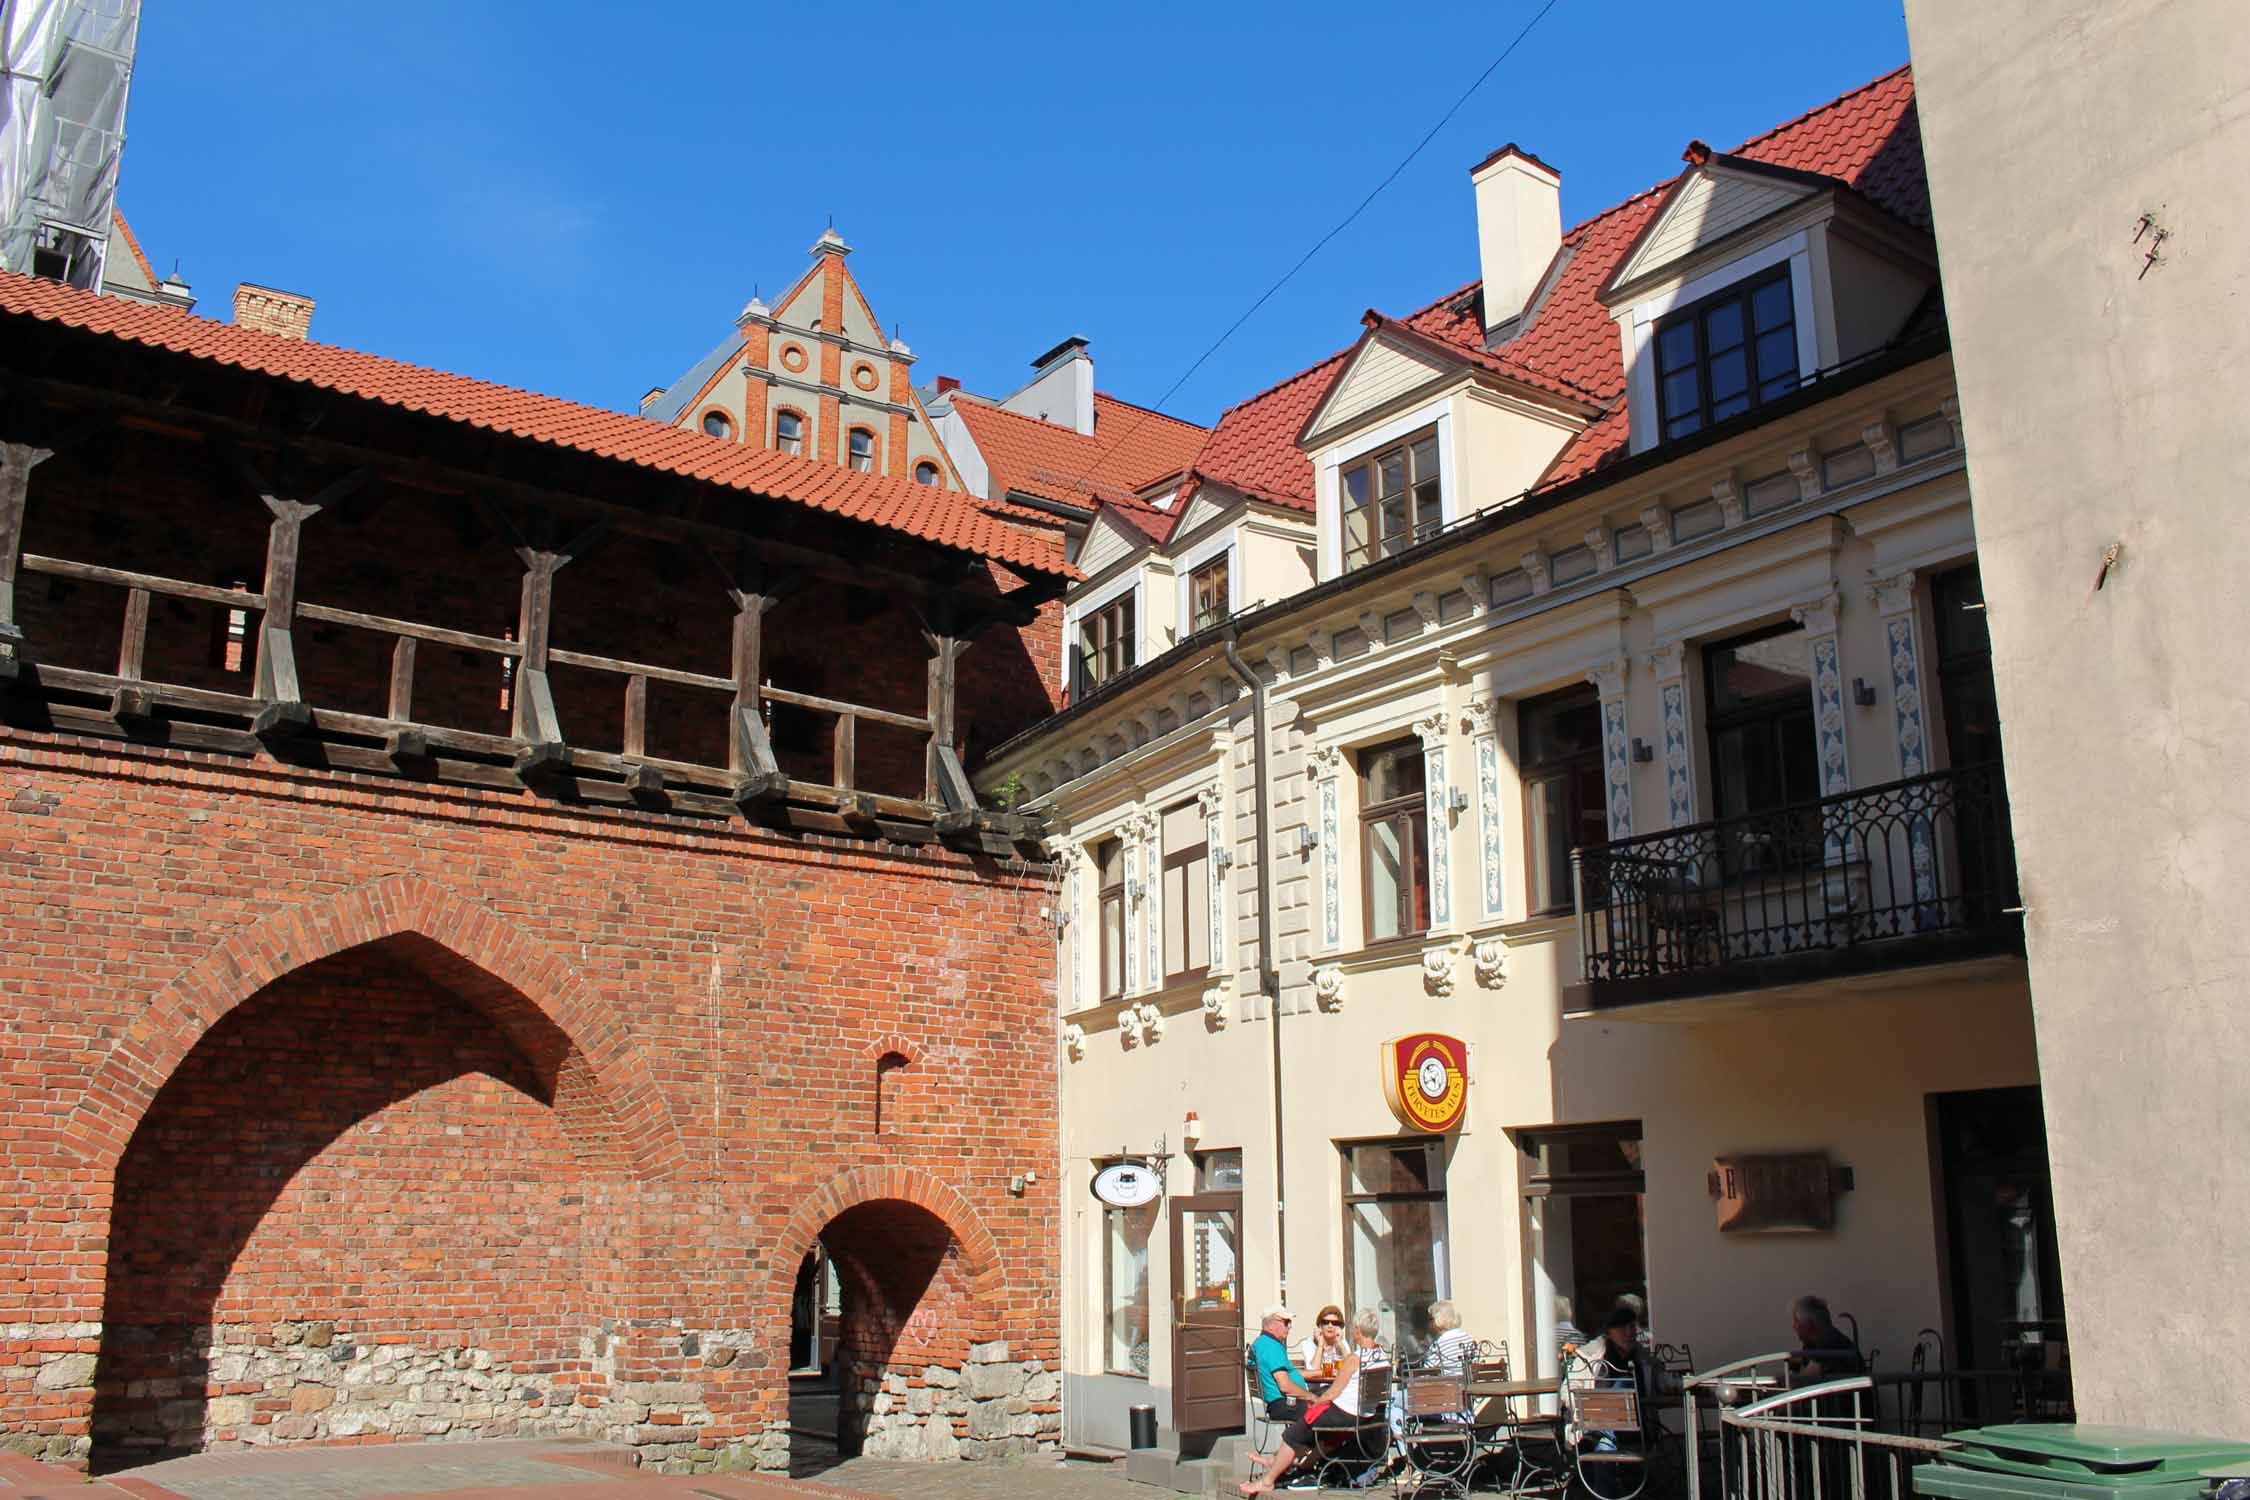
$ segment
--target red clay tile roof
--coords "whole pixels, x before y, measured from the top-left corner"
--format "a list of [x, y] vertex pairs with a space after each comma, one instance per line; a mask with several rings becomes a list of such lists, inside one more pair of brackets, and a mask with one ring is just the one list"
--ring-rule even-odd
[[[1629, 439], [1619, 335], [1597, 295], [1641, 232], [1674, 179], [1669, 179], [1566, 231], [1562, 243], [1571, 257], [1528, 330], [1498, 351], [1511, 364], [1595, 394], [1614, 408], [1571, 441], [1542, 477], [1542, 484], [1577, 478], [1622, 453]], [[1911, 71], [1905, 65], [1744, 143], [1730, 155], [1836, 178], [1908, 224], [1927, 229], [1931, 220]], [[1470, 282], [1404, 320], [1409, 326], [1470, 350], [1484, 347], [1476, 282]]]
[[988, 402], [956, 396], [953, 409], [962, 417], [999, 488], [1090, 508], [1099, 500], [1127, 497], [1151, 481], [1187, 469], [1209, 434], [1208, 429], [1097, 393], [1094, 398], [1095, 430], [1092, 435], [1003, 409]]
[[1339, 352], [1226, 409], [1194, 462], [1193, 476], [1229, 486], [1251, 497], [1311, 514], [1315, 507], [1314, 469], [1311, 460], [1297, 445], [1297, 437], [1309, 415], [1326, 396], [1348, 356], [1349, 350]]
[[806, 506], [988, 558], [1022, 571], [1073, 577], [1055, 532], [1012, 524], [999, 509], [960, 492], [760, 449], [620, 413], [310, 341], [292, 340], [158, 306], [84, 292], [50, 281], [0, 271], [0, 320], [27, 317], [301, 383], [469, 425]]

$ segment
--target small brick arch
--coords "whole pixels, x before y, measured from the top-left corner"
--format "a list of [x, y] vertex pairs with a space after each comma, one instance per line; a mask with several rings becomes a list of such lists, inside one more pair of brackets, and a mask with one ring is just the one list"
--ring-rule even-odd
[[65, 1143], [87, 1161], [114, 1167], [164, 1082], [215, 1023], [277, 978], [319, 960], [387, 938], [418, 937], [514, 991], [552, 1023], [583, 1055], [636, 1174], [646, 1180], [664, 1177], [685, 1162], [683, 1144], [648, 1064], [626, 1033], [615, 1009], [567, 960], [505, 918], [420, 877], [398, 874], [335, 896], [279, 911], [236, 933], [168, 984], [113, 1044], [66, 1126]]
[[883, 1201], [911, 1203], [939, 1219], [952, 1233], [967, 1266], [973, 1311], [965, 1334], [971, 1341], [982, 1342], [1007, 1336], [1000, 1306], [1005, 1273], [996, 1240], [970, 1203], [955, 1189], [926, 1172], [899, 1166], [862, 1166], [841, 1174], [799, 1205], [776, 1242], [771, 1263], [770, 1305], [788, 1308], [798, 1266], [826, 1225], [851, 1208]]
[[886, 1057], [896, 1055], [911, 1067], [923, 1061], [924, 1050], [918, 1042], [897, 1033], [886, 1033], [872, 1039], [863, 1046], [860, 1054], [868, 1061], [879, 1062]]

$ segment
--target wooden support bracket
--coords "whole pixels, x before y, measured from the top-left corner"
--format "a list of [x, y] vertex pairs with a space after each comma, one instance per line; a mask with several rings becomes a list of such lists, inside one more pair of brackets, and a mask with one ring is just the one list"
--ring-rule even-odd
[[858, 831], [872, 831], [876, 823], [876, 808], [874, 796], [866, 793], [846, 792], [839, 798], [838, 812], [846, 823]]
[[731, 798], [738, 810], [748, 817], [759, 820], [770, 809], [779, 805], [786, 796], [789, 783], [787, 777], [778, 771], [760, 773], [747, 773], [737, 778]]
[[427, 732], [417, 726], [408, 726], [390, 732], [384, 738], [384, 752], [403, 772], [410, 766], [418, 770], [426, 766], [430, 759], [430, 744]]
[[151, 689], [137, 686], [123, 686], [112, 692], [111, 713], [120, 725], [130, 730], [153, 724], [157, 717], [155, 697]]
[[569, 779], [572, 768], [571, 752], [564, 743], [543, 740], [530, 743], [515, 758], [512, 768], [517, 777], [530, 789], [551, 794]]
[[661, 805], [666, 801], [666, 783], [664, 775], [657, 767], [643, 763], [629, 765], [624, 775], [622, 784], [635, 802], [644, 806]]
[[308, 705], [295, 699], [265, 702], [255, 714], [250, 727], [252, 735], [271, 751], [301, 737], [312, 728], [312, 713]]

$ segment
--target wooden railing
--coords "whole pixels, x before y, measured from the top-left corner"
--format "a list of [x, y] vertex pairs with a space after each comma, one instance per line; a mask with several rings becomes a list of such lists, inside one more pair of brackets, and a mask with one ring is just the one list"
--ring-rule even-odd
[[[53, 703], [48, 710], [59, 727], [161, 736], [197, 748], [275, 750], [299, 738], [323, 741], [320, 759], [331, 767], [420, 775], [475, 784], [562, 791], [600, 801], [666, 806], [703, 813], [751, 812], [804, 827], [912, 838], [997, 835], [1003, 842], [1029, 836], [1028, 824], [979, 810], [955, 750], [937, 737], [937, 715], [904, 713], [759, 683], [752, 660], [739, 663], [749, 680], [550, 646], [544, 662], [621, 678], [620, 751], [612, 753], [563, 744], [549, 702], [530, 733], [520, 711], [515, 734], [500, 735], [424, 722], [415, 717], [417, 647], [424, 644], [481, 654], [509, 664], [515, 693], [526, 688], [526, 645], [520, 641], [313, 602], [293, 602], [294, 618], [392, 637], [385, 714], [379, 718], [276, 695], [267, 591], [221, 587], [26, 552], [18, 558], [20, 572], [124, 590], [124, 613], [115, 672], [51, 662], [28, 648], [6, 662], [48, 690], [96, 699], [100, 708]], [[258, 653], [256, 691], [234, 692], [148, 677], [150, 606], [160, 596], [247, 615], [241, 650]], [[722, 696], [729, 702], [729, 763], [723, 767], [650, 755], [647, 696], [652, 682]], [[925, 797], [877, 794], [861, 785], [860, 728], [864, 722], [921, 735], [930, 769]], [[832, 723], [827, 782], [805, 782], [783, 773], [762, 717], [768, 703], [823, 715]], [[951, 660], [960, 643], [941, 639], [943, 674], [933, 660], [933, 698], [952, 695]], [[284, 637], [286, 691], [297, 692], [293, 645]]]

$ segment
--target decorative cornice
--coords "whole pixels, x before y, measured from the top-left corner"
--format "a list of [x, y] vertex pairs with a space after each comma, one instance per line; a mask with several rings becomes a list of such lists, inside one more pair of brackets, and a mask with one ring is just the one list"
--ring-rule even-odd
[[1497, 990], [1505, 986], [1508, 978], [1509, 948], [1504, 937], [1497, 933], [1476, 941], [1472, 950], [1472, 956], [1476, 980], [1484, 988]]
[[1530, 581], [1534, 595], [1548, 592], [1552, 586], [1550, 562], [1550, 555], [1544, 546], [1535, 545], [1522, 554], [1519, 565]]
[[1820, 471], [1820, 455], [1807, 447], [1791, 451], [1787, 456], [1788, 469], [1796, 480], [1801, 500], [1813, 500], [1819, 498], [1823, 488]]
[[1456, 954], [1454, 945], [1448, 944], [1424, 950], [1421, 955], [1420, 964], [1426, 992], [1434, 996], [1450, 995], [1454, 987], [1454, 973]]
[[1436, 593], [1428, 589], [1414, 592], [1411, 601], [1412, 607], [1427, 628], [1435, 628], [1440, 622], [1440, 610]]
[[1462, 574], [1461, 579], [1462, 588], [1469, 601], [1472, 616], [1484, 614], [1490, 608], [1490, 582], [1488, 574], [1480, 568], [1472, 568]]
[[1860, 437], [1872, 456], [1875, 471], [1878, 475], [1888, 473], [1897, 468], [1896, 429], [1884, 412], [1875, 412], [1866, 419], [1860, 429]]
[[1714, 481], [1711, 488], [1712, 497], [1721, 509], [1723, 525], [1730, 528], [1741, 525], [1745, 515], [1744, 502], [1740, 485], [1735, 476], [1730, 473]]
[[1340, 1011], [1343, 1005], [1343, 970], [1339, 965], [1329, 964], [1315, 968], [1310, 976], [1315, 1005], [1322, 1011], [1332, 1013]]
[[1082, 1026], [1076, 1023], [1069, 1023], [1062, 1028], [1061, 1042], [1073, 1062], [1083, 1060], [1086, 1048], [1086, 1035]]
[[1672, 512], [1659, 502], [1652, 502], [1640, 511], [1640, 520], [1650, 539], [1652, 555], [1662, 554], [1673, 545]]
[[1596, 524], [1584, 534], [1583, 541], [1594, 556], [1597, 573], [1607, 571], [1615, 565], [1614, 532], [1605, 524]]
[[1340, 747], [1328, 745], [1315, 747], [1307, 753], [1308, 774], [1315, 781], [1327, 780], [1339, 774], [1341, 769], [1343, 756]]
[[1501, 700], [1490, 696], [1481, 696], [1470, 699], [1463, 712], [1462, 722], [1464, 730], [1473, 735], [1496, 734]]
[[1411, 726], [1426, 750], [1442, 748], [1447, 741], [1449, 727], [1448, 716], [1440, 710], [1414, 721]]
[[1382, 613], [1376, 610], [1370, 609], [1361, 612], [1357, 618], [1358, 626], [1366, 640], [1370, 651], [1380, 650], [1388, 644]]
[[1676, 681], [1683, 676], [1686, 647], [1684, 642], [1676, 641], [1659, 647], [1648, 655], [1647, 659], [1655, 680], [1660, 683]]

